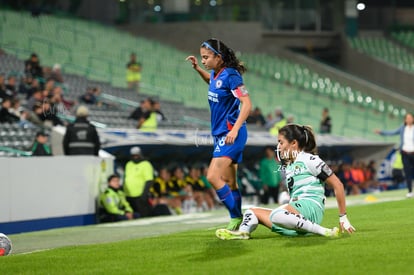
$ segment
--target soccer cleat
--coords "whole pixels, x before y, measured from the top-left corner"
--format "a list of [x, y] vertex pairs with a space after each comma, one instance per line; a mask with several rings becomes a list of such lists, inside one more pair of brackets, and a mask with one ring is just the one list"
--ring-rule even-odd
[[227, 229], [220, 229], [216, 230], [216, 235], [219, 239], [226, 240], [246, 240], [250, 238], [250, 234], [245, 232], [236, 231], [232, 231]]
[[327, 229], [325, 233], [325, 236], [328, 237], [339, 237], [340, 230], [338, 229], [340, 228], [335, 227], [331, 229]]
[[412, 198], [413, 197], [413, 193], [411, 192], [410, 192], [406, 194], [407, 199], [408, 198]]
[[242, 217], [238, 218], [231, 218], [230, 222], [229, 223], [226, 228], [228, 230], [234, 231], [238, 230], [240, 225], [241, 225], [243, 219], [242, 218]]

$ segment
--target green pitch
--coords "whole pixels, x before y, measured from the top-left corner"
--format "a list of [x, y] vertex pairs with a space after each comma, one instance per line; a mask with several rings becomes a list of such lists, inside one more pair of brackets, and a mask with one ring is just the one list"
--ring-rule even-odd
[[[338, 274], [413, 274], [414, 255], [412, 251], [414, 244], [414, 199], [404, 199], [405, 193], [398, 191], [363, 196], [349, 197], [348, 215], [357, 232], [351, 236], [344, 235], [337, 239], [332, 239], [316, 236], [290, 238], [277, 235], [261, 226], [253, 234], [253, 239], [242, 241], [223, 241], [216, 238], [214, 234], [216, 228], [224, 226], [227, 220], [226, 211], [217, 211], [210, 213], [148, 219], [116, 224], [69, 228], [22, 234], [10, 235], [14, 245], [13, 255], [0, 258], [0, 274], [170, 274]], [[329, 227], [337, 226], [337, 210], [332, 208], [336, 202], [330, 198], [323, 225]]]

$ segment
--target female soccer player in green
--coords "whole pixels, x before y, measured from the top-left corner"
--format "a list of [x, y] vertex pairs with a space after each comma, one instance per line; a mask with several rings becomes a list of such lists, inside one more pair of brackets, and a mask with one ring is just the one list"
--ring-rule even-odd
[[[241, 239], [248, 239], [259, 223], [282, 235], [295, 236], [310, 233], [318, 234], [323, 236], [332, 237], [338, 236], [340, 231], [345, 232], [352, 233], [356, 230], [350, 223], [346, 214], [345, 195], [342, 183], [323, 160], [316, 155], [316, 141], [312, 130], [310, 127], [293, 124], [289, 124], [279, 129], [278, 140], [278, 151], [279, 158], [287, 165], [282, 167], [285, 171], [286, 175], [286, 184], [290, 194], [290, 199], [289, 203], [272, 210], [272, 209], [254, 207], [247, 210], [244, 214], [243, 221], [238, 231], [233, 231], [225, 229], [219, 229], [215, 232], [217, 237], [224, 240]], [[336, 226], [332, 229], [326, 228], [320, 225], [322, 221], [325, 207], [324, 182], [332, 186], [334, 190], [339, 210], [339, 220], [340, 230]]]

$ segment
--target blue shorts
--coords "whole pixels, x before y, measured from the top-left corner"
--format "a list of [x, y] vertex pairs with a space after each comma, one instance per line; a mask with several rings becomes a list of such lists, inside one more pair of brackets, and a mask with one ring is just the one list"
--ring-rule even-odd
[[245, 145], [247, 141], [247, 128], [243, 125], [239, 130], [237, 138], [233, 144], [225, 144], [226, 135], [214, 136], [214, 145], [213, 158], [223, 157], [227, 157], [231, 159], [235, 163], [241, 163], [244, 149]]

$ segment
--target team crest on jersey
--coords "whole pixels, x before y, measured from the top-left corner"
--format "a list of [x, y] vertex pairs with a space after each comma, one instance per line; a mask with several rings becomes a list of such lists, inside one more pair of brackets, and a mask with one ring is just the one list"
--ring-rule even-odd
[[294, 175], [297, 175], [301, 173], [301, 167], [297, 165], [295, 166], [293, 171]]
[[219, 79], [219, 80], [216, 81], [216, 86], [215, 84], [216, 88], [221, 88], [221, 87], [223, 83], [222, 84], [222, 80]]

